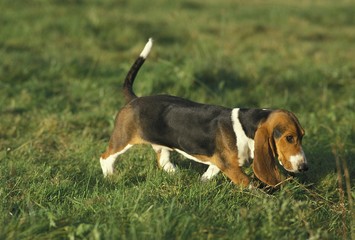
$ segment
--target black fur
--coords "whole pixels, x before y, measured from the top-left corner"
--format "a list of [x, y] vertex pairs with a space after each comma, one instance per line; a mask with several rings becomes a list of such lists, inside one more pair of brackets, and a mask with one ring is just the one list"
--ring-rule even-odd
[[278, 125], [278, 126], [275, 127], [273, 131], [273, 137], [276, 139], [280, 138], [284, 132], [285, 130], [285, 129]]
[[243, 128], [244, 132], [245, 132], [247, 137], [254, 139], [257, 128], [260, 123], [265, 121], [268, 117], [272, 111], [272, 110], [255, 109], [251, 109], [241, 108], [239, 111], [239, 119]]
[[146, 60], [142, 57], [138, 57], [134, 63], [131, 67], [125, 79], [123, 87], [124, 96], [125, 96], [126, 103], [130, 102], [132, 99], [137, 98], [137, 97], [133, 91], [132, 86], [133, 88], [133, 83], [138, 72], [140, 68], [143, 64], [145, 61]]
[[235, 136], [232, 125], [231, 116], [231, 109], [218, 106], [202, 104], [190, 101], [182, 98], [166, 95], [158, 95], [156, 96], [149, 96], [137, 98], [131, 102], [138, 117], [142, 121], [138, 124], [144, 129], [144, 139], [155, 144], [181, 150], [192, 155], [197, 154], [199, 155], [212, 156], [215, 151], [216, 145], [216, 135], [220, 125], [231, 129], [231, 134]]

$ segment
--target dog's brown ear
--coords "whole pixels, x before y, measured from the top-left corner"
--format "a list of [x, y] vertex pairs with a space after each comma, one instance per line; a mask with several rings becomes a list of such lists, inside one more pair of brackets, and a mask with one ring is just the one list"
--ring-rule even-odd
[[304, 130], [295, 114], [291, 112], [289, 112], [289, 114], [294, 121], [298, 129], [301, 136], [303, 136], [305, 134], [305, 130]]
[[271, 186], [275, 186], [277, 184], [281, 182], [281, 176], [275, 163], [274, 158], [276, 154], [275, 144], [273, 142], [272, 136], [270, 135], [265, 127], [260, 127], [256, 132], [254, 140], [254, 148], [255, 146], [254, 155], [253, 168], [254, 172], [258, 179], [267, 184]]

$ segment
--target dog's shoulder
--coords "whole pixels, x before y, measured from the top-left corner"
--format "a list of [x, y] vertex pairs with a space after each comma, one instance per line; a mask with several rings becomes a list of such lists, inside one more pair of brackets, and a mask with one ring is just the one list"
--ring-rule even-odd
[[[273, 111], [274, 110], [268, 109], [243, 108], [239, 108], [234, 110], [234, 111], [238, 110], [238, 120], [240, 123], [245, 133], [248, 137], [253, 139], [257, 128], [261, 122], [265, 121], [268, 117]], [[235, 119], [232, 120], [236, 121]]]

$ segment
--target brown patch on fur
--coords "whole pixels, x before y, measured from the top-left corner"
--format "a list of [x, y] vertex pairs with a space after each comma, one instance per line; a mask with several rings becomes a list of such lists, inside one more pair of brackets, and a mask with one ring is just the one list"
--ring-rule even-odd
[[274, 155], [272, 149], [272, 144], [269, 142], [273, 141], [272, 136], [268, 133], [268, 129], [264, 126], [258, 129], [255, 136], [254, 141], [254, 148], [255, 146], [254, 154], [253, 169], [256, 176], [262, 181], [269, 185], [274, 186], [281, 181], [281, 177], [274, 159]]
[[146, 143], [139, 134], [139, 127], [136, 120], [136, 117], [131, 107], [126, 106], [118, 113], [116, 117], [114, 130], [111, 136], [108, 148], [107, 148], [106, 152], [101, 155], [102, 159], [105, 159], [111, 155], [121, 151], [128, 145], [133, 145], [137, 144]]
[[193, 155], [198, 159], [205, 162], [209, 162], [217, 166], [234, 184], [246, 187], [248, 186], [250, 181], [247, 175], [243, 171], [239, 165], [238, 156], [238, 149], [237, 149], [235, 136], [233, 130], [231, 133], [229, 126], [220, 126], [217, 133], [216, 140], [216, 146], [215, 153], [211, 157], [207, 156], [199, 155]]

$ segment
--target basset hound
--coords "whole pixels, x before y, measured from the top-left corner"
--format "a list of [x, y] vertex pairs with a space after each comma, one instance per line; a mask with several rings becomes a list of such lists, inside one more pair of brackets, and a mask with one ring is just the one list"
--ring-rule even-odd
[[157, 155], [158, 165], [167, 172], [176, 172], [176, 166], [170, 162], [169, 156], [171, 151], [176, 151], [189, 159], [209, 165], [208, 169], [202, 176], [202, 180], [209, 180], [221, 171], [235, 184], [245, 187], [249, 185], [250, 181], [247, 175], [243, 172], [242, 167], [249, 164], [249, 160], [253, 159], [253, 171], [258, 179], [270, 186], [276, 186], [281, 182], [282, 176], [278, 169], [278, 165], [275, 159], [279, 160], [280, 165], [286, 170], [294, 173], [306, 171], [308, 167], [301, 143], [304, 131], [295, 115], [291, 112], [283, 110], [235, 108], [231, 109], [224, 107], [193, 102], [179, 97], [167, 95], [161, 95], [137, 97], [132, 89], [133, 82], [140, 68], [143, 64], [152, 47], [152, 39], [150, 39], [126, 76], [123, 87], [126, 104], [118, 113], [115, 120], [115, 126], [106, 151], [101, 155], [100, 162], [104, 177], [113, 174], [114, 169], [113, 165], [117, 157], [125, 152], [135, 144], [150, 144], [153, 148]]

